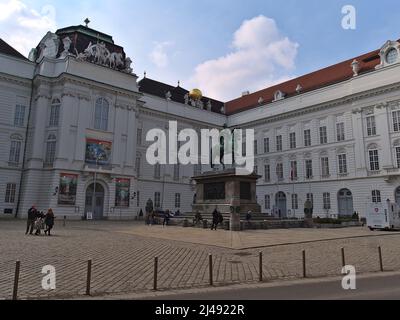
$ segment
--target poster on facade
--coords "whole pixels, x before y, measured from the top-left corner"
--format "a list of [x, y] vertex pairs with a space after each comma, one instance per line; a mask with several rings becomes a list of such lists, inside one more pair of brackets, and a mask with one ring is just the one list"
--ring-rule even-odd
[[75, 205], [76, 201], [78, 175], [70, 174], [64, 174], [64, 173], [60, 175], [59, 191], [59, 195], [58, 204], [63, 205]]
[[85, 161], [89, 164], [106, 165], [110, 165], [111, 159], [112, 148], [112, 144], [111, 142], [103, 141], [92, 139], [87, 139], [86, 148]]
[[128, 179], [117, 179], [116, 182], [116, 187], [115, 206], [118, 207], [129, 207], [130, 187], [130, 180]]

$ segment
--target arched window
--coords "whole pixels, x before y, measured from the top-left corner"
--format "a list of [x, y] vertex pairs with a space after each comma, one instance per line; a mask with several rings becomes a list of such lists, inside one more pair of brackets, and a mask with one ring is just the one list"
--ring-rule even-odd
[[59, 125], [59, 117], [60, 113], [61, 101], [58, 99], [53, 99], [51, 106], [50, 113], [49, 126], [52, 127], [58, 127]]
[[19, 135], [17, 134], [11, 136], [11, 140], [9, 157], [9, 161], [10, 165], [18, 165], [20, 161], [20, 157], [22, 142], [23, 138]]
[[99, 98], [96, 102], [95, 109], [95, 129], [105, 131], [109, 130], [108, 129], [108, 122], [109, 108], [109, 104], [107, 100], [103, 98]]
[[56, 137], [54, 134], [50, 134], [48, 137], [47, 142], [46, 152], [45, 163], [46, 165], [50, 165], [52, 166], [54, 162], [56, 153]]

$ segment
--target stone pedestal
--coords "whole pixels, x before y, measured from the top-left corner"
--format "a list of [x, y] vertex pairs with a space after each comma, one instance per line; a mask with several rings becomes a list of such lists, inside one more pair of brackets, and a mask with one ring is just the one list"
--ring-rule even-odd
[[240, 214], [246, 214], [249, 210], [254, 214], [261, 214], [261, 209], [256, 200], [256, 184], [260, 176], [253, 174], [245, 176], [237, 175], [235, 169], [228, 169], [228, 170], [208, 172], [192, 178], [197, 182], [196, 191], [196, 202], [192, 207], [194, 212], [198, 211], [204, 215], [211, 215], [216, 208], [220, 212], [227, 218], [231, 219], [230, 228], [233, 231], [240, 231]]

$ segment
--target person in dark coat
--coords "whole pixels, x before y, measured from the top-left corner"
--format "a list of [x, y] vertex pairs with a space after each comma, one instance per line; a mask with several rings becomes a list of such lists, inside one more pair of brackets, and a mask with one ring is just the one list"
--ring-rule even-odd
[[34, 226], [36, 218], [36, 213], [37, 211], [35, 205], [33, 205], [28, 211], [28, 217], [27, 222], [26, 235], [27, 235], [29, 231], [30, 236], [31, 235], [33, 234]]
[[212, 214], [213, 217], [212, 222], [211, 230], [217, 230], [217, 229], [220, 219], [219, 213], [217, 209], [215, 209]]
[[45, 231], [44, 231], [46, 235], [51, 236], [51, 231], [54, 225], [54, 221], [55, 217], [52, 209], [50, 208], [47, 213], [45, 217], [45, 223], [46, 227]]
[[167, 209], [164, 215], [163, 226], [164, 227], [165, 225], [168, 226], [171, 216], [169, 209], [168, 211]]

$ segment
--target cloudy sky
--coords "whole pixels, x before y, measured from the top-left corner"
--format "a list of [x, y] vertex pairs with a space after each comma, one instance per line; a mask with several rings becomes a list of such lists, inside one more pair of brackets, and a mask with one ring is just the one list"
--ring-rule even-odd
[[[37, 44], [47, 31], [55, 31], [59, 28], [81, 24], [87, 16], [92, 21], [90, 27], [113, 36], [116, 43], [122, 45], [133, 60], [135, 72], [141, 77], [146, 70], [148, 77], [175, 85], [179, 79], [185, 88], [199, 87], [206, 94], [218, 99], [227, 100], [240, 96], [243, 91], [254, 91], [268, 86], [321, 68], [378, 48], [387, 40], [400, 39], [400, 3], [396, 0], [380, 0], [378, 5], [371, 6], [371, 2], [364, 0], [287, 0], [283, 1], [255, 0], [154, 0], [150, 1], [136, 0], [85, 0], [56, 1], [52, 0], [0, 0], [0, 37], [26, 55]], [[346, 30], [342, 28], [342, 7], [349, 4], [356, 8], [357, 18], [356, 30]]]

